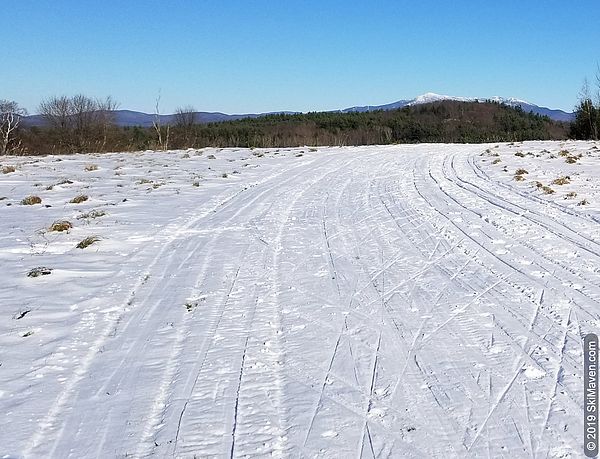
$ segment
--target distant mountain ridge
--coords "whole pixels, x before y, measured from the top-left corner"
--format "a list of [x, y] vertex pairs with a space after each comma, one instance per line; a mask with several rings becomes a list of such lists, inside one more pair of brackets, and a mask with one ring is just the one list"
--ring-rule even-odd
[[[467, 102], [484, 102], [489, 100], [515, 107], [521, 107], [524, 111], [546, 116], [553, 120], [571, 122], [574, 118], [574, 114], [557, 109], [552, 109], [530, 103], [526, 101], [514, 98], [505, 98], [496, 96], [491, 98], [472, 98], [441, 95], [434, 93], [427, 93], [411, 99], [400, 100], [388, 104], [371, 106], [356, 106], [335, 111], [344, 113], [355, 112], [364, 112], [382, 110], [386, 111], [399, 109], [404, 107], [431, 103], [448, 100]], [[151, 127], [157, 115], [129, 110], [117, 110], [114, 112], [115, 118], [115, 124], [122, 127], [138, 126], [143, 127]], [[230, 121], [246, 118], [255, 118], [275, 114], [296, 114], [300, 112], [287, 111], [252, 114], [227, 114], [219, 112], [195, 112], [197, 123], [206, 123]], [[42, 126], [46, 123], [41, 115], [31, 115], [24, 118], [26, 126]], [[160, 121], [162, 125], [173, 124], [175, 120], [175, 114], [160, 115]]]
[[365, 112], [379, 110], [396, 110], [407, 106], [411, 106], [449, 100], [465, 102], [482, 102], [491, 101], [501, 103], [509, 106], [522, 108], [526, 112], [532, 112], [539, 115], [548, 117], [556, 121], [562, 121], [569, 122], [574, 119], [574, 113], [567, 112], [557, 109], [552, 109], [545, 107], [536, 105], [526, 101], [514, 98], [505, 98], [497, 96], [489, 98], [473, 98], [441, 95], [434, 93], [426, 93], [413, 99], [401, 100], [387, 104], [375, 106], [357, 106], [339, 110], [344, 113], [351, 112]]

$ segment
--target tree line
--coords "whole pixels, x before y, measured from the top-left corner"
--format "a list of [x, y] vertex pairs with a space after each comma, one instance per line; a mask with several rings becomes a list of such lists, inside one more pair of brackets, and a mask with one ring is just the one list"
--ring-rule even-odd
[[130, 126], [120, 127], [115, 124], [115, 111], [119, 105], [113, 98], [95, 99], [81, 95], [71, 97], [63, 96], [46, 99], [40, 105], [38, 111], [44, 122], [42, 126], [28, 126], [23, 122], [26, 112], [14, 101], [0, 101], [0, 154], [35, 154], [122, 151], [136, 151], [148, 149], [169, 149], [215, 147], [288, 147], [308, 145], [359, 145], [428, 142], [489, 142], [562, 139], [576, 132], [574, 127], [516, 108], [490, 101], [484, 103], [449, 101], [406, 107], [397, 110], [347, 113], [337, 112], [317, 112], [301, 114], [277, 114], [215, 123], [201, 124], [197, 122], [195, 109], [191, 106], [178, 108], [170, 124], [161, 123], [159, 97], [156, 102], [154, 122], [151, 127]]
[[592, 140], [598, 140], [600, 135], [600, 65], [597, 69], [595, 77], [595, 95], [592, 95], [589, 82], [586, 78], [579, 94], [579, 101], [575, 111], [575, 119], [571, 125], [570, 136], [575, 139]]

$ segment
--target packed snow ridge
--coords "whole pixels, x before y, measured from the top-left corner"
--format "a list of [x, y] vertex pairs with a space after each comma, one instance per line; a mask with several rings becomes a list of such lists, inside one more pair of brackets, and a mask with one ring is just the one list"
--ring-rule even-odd
[[149, 457], [581, 457], [583, 422], [582, 338], [600, 327], [600, 144], [589, 142], [529, 142], [480, 145], [410, 145], [277, 149], [226, 149], [0, 158], [0, 413], [0, 457], [20, 458]]

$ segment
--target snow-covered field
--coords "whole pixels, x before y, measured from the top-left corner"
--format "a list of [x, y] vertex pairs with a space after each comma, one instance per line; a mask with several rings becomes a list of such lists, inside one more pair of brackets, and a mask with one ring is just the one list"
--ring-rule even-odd
[[[250, 457], [577, 457], [582, 455], [583, 405], [582, 336], [600, 328], [600, 144], [577, 142], [533, 142], [521, 144], [437, 145], [249, 150], [236, 149], [8, 158], [0, 156], [0, 205], [0, 457]], [[68, 231], [49, 231], [51, 224], [64, 220], [73, 225]], [[20, 204], [28, 195], [41, 197], [39, 205]], [[91, 235], [99, 239], [84, 249], [75, 246]], [[69, 203], [80, 194], [89, 198], [81, 203]]]

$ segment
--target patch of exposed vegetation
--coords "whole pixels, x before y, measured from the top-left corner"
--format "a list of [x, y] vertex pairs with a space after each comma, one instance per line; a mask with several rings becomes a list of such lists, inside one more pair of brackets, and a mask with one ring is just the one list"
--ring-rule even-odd
[[577, 205], [579, 206], [583, 206], [588, 204], [590, 203], [586, 200], [588, 199], [584, 199], [580, 201]]
[[68, 202], [72, 203], [77, 204], [87, 201], [89, 199], [87, 195], [84, 195], [82, 194], [75, 197]]
[[73, 226], [69, 221], [64, 220], [61, 220], [53, 222], [49, 229], [49, 231], [54, 232], [61, 232], [70, 230]]
[[515, 171], [515, 175], [521, 175], [528, 174], [528, 171], [522, 168], [520, 168]]
[[31, 195], [33, 196], [29, 196], [23, 199], [21, 202], [22, 205], [32, 205], [39, 204], [43, 201], [42, 200], [39, 196]]
[[198, 302], [196, 301], [189, 301], [185, 303], [186, 310], [189, 312], [191, 312], [198, 306]]
[[95, 243], [101, 241], [100, 237], [96, 236], [88, 236], [77, 244], [76, 248], [83, 249], [84, 249]]
[[566, 160], [564, 161], [569, 164], [573, 164], [577, 163], [578, 158], [575, 156], [567, 156]]
[[84, 213], [80, 214], [82, 215], [77, 216], [77, 219], [92, 219], [101, 217], [106, 215], [107, 213], [103, 210], [91, 210], [91, 211]]
[[553, 180], [551, 183], [554, 185], [565, 185], [570, 183], [570, 181], [571, 181], [569, 176], [564, 176]]
[[95, 164], [90, 164], [85, 166], [84, 170], [89, 172], [98, 170], [98, 166]]
[[554, 190], [548, 186], [542, 186], [541, 189], [544, 193], [545, 194], [551, 194], [555, 193], [555, 190]]
[[3, 167], [2, 168], [2, 172], [3, 174], [7, 174], [11, 173], [16, 172], [16, 168], [13, 166], [5, 166]]
[[526, 179], [521, 175], [514, 175], [514, 180], [517, 181], [523, 181]]
[[29, 277], [35, 278], [44, 275], [50, 275], [53, 269], [52, 268], [42, 267], [37, 267], [30, 270], [27, 275]]
[[564, 199], [575, 199], [573, 198], [577, 197], [577, 193], [573, 191], [571, 191], [565, 195]]

